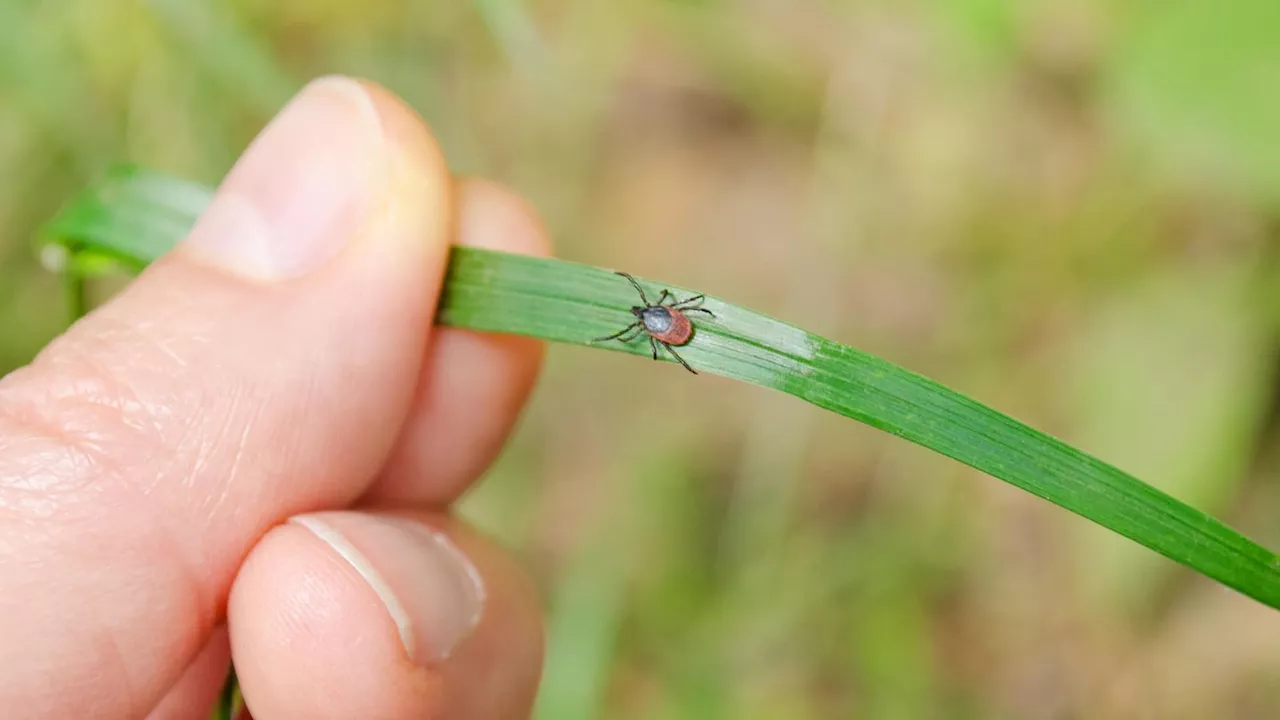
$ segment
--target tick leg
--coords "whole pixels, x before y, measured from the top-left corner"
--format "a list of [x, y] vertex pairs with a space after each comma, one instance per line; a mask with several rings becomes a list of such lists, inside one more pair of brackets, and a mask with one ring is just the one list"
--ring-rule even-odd
[[602, 342], [617, 339], [621, 340], [622, 336], [635, 329], [640, 325], [640, 322], [636, 322], [629, 325], [621, 331], [612, 335], [605, 337], [593, 339], [591, 342]]
[[657, 361], [658, 357], [658, 350], [656, 340], [651, 335], [649, 339], [653, 355], [653, 360]]
[[699, 307], [693, 308], [684, 308], [680, 309], [681, 312], [688, 313], [697, 312], [704, 313], [713, 318], [716, 317], [714, 313], [707, 309]]
[[696, 303], [701, 304], [705, 299], [705, 294], [700, 294], [682, 301], [676, 302], [672, 307], [679, 309], [683, 309], [683, 306], [690, 305]]
[[664, 342], [663, 345], [672, 356], [690, 372], [696, 375], [698, 373], [692, 368], [688, 364], [673, 348], [670, 344]]
[[629, 343], [644, 333], [644, 329], [641, 327], [637, 327], [629, 335], [618, 338], [618, 341], [622, 343]]
[[616, 274], [620, 275], [628, 279], [638, 292], [640, 295], [642, 300], [646, 306], [649, 306], [650, 304], [643, 289], [635, 279], [635, 278], [625, 272], [616, 271]]
[[674, 305], [675, 300], [675, 296], [668, 289], [664, 289], [660, 294], [657, 300], [657, 305], [664, 305], [668, 299], [672, 300]]

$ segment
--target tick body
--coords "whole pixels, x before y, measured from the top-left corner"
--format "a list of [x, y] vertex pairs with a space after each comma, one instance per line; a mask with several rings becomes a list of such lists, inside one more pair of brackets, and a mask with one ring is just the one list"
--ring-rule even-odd
[[640, 308], [631, 308], [643, 324], [645, 332], [655, 339], [673, 346], [679, 346], [687, 344], [692, 336], [692, 324], [684, 312], [666, 307], [652, 307]]
[[657, 360], [659, 343], [691, 373], [697, 374], [672, 347], [686, 345], [692, 338], [694, 328], [687, 314], [698, 312], [714, 317], [712, 312], [701, 307], [705, 295], [699, 295], [680, 301], [668, 290], [663, 290], [656, 303], [650, 303], [643, 289], [633, 277], [620, 271], [617, 274], [628, 279], [640, 295], [643, 305], [631, 307], [630, 311], [636, 320], [618, 333], [591, 341], [596, 342], [615, 340], [626, 343], [631, 341], [643, 334], [647, 335], [653, 352], [653, 359]]

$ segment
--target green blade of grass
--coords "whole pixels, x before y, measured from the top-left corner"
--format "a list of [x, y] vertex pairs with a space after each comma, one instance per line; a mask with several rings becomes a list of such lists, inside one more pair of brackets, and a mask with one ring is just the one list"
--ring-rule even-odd
[[[1008, 482], [1108, 528], [1270, 606], [1280, 608], [1280, 558], [1221, 523], [1104, 462], [926, 378], [868, 354], [760, 314], [708, 296], [705, 307], [715, 312], [715, 319], [698, 320], [695, 337], [679, 351], [695, 369], [776, 389], [911, 441]], [[636, 302], [634, 289], [612, 271], [563, 261], [526, 257], [475, 249], [453, 249], [437, 321], [445, 325], [526, 336], [646, 356], [648, 342], [592, 344], [591, 338], [610, 334], [632, 321], [627, 309]], [[210, 189], [135, 168], [125, 168], [83, 194], [47, 225], [44, 241], [62, 246], [74, 258], [79, 252], [112, 258], [126, 268], [141, 269], [182, 238], [211, 197]], [[641, 281], [655, 295], [666, 285]]]

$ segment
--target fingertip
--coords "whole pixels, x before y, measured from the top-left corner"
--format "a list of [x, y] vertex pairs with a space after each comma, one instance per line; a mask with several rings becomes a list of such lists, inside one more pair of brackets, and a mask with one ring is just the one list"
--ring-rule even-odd
[[249, 555], [232, 588], [227, 611], [232, 653], [246, 707], [257, 717], [409, 717], [423, 714], [438, 695], [425, 672], [407, 660], [396, 627], [376, 594], [359, 573], [306, 528], [298, 525], [283, 525], [268, 533]]
[[545, 650], [545, 634], [542, 609], [536, 588], [529, 577], [502, 548], [451, 519], [441, 519], [442, 526], [482, 572], [485, 578], [487, 599], [483, 618], [469, 639], [455, 648], [443, 676], [447, 687], [457, 690], [455, 709], [459, 718], [513, 718], [528, 717], [535, 701], [541, 677]]
[[418, 231], [417, 236], [409, 239], [418, 242], [426, 241], [447, 250], [452, 230], [457, 221], [454, 211], [457, 188], [443, 152], [431, 129], [420, 115], [398, 96], [378, 83], [361, 79], [358, 83], [377, 113], [384, 136], [394, 150], [390, 155], [390, 187], [384, 201], [399, 214], [408, 213], [431, 227], [427, 232]]
[[[545, 342], [531, 338], [490, 334], [454, 328], [440, 328], [433, 334], [411, 412], [384, 472], [365, 498], [379, 503], [400, 502], [446, 504], [460, 495], [494, 459], [511, 432], [535, 384], [545, 350]], [[470, 179], [458, 184], [458, 239], [462, 245], [537, 256], [550, 255], [552, 243], [533, 207], [517, 194], [494, 182]]]
[[459, 245], [541, 257], [551, 256], [552, 242], [543, 222], [531, 204], [518, 194], [495, 182], [477, 178], [466, 178], [458, 184], [459, 224]]
[[[270, 532], [252, 552], [233, 588], [229, 613], [233, 654], [247, 704], [256, 717], [512, 717], [529, 712], [540, 671], [542, 644], [540, 617], [527, 581], [501, 552], [447, 519], [339, 512], [311, 515]], [[468, 587], [475, 580], [484, 591], [477, 594]]]

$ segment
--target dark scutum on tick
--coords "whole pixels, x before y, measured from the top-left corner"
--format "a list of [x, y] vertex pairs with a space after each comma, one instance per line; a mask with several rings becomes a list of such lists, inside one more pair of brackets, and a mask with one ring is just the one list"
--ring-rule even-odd
[[625, 343], [630, 342], [643, 334], [647, 334], [652, 349], [654, 361], [658, 359], [658, 344], [662, 345], [673, 357], [691, 373], [697, 374], [672, 347], [687, 344], [692, 337], [693, 327], [686, 313], [699, 312], [715, 318], [711, 311], [700, 307], [706, 296], [699, 295], [680, 301], [668, 290], [664, 289], [659, 296], [657, 303], [650, 303], [643, 289], [631, 275], [621, 272], [615, 273], [628, 279], [639, 294], [644, 305], [631, 307], [630, 312], [636, 317], [636, 321], [617, 333], [606, 337], [595, 339], [591, 342], [615, 340]]

